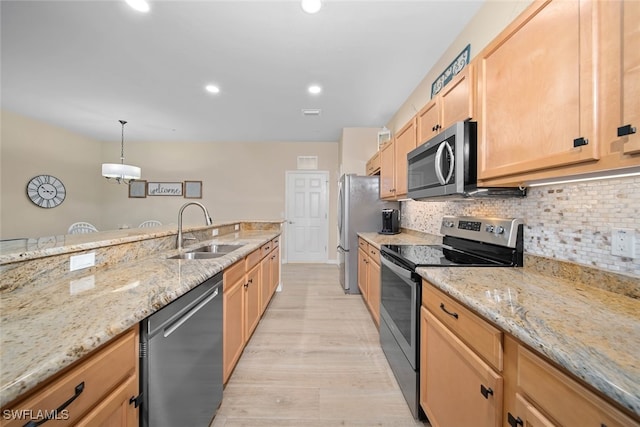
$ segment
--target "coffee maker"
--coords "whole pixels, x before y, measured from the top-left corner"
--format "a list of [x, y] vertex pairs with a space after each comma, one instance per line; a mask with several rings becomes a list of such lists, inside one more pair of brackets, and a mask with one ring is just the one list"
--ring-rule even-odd
[[399, 211], [396, 209], [382, 209], [382, 230], [378, 233], [383, 234], [399, 234]]

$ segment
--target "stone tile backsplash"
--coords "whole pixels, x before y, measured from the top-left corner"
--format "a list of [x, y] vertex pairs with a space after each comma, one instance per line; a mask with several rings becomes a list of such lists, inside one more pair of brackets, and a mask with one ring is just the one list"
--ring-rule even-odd
[[[586, 265], [601, 269], [640, 277], [640, 177], [631, 177], [529, 188], [527, 197], [523, 199], [495, 199], [437, 202], [413, 201], [401, 202], [401, 227], [439, 235], [441, 216], [446, 215], [473, 215], [522, 218], [525, 224], [524, 235], [525, 253]], [[611, 255], [611, 239], [612, 227], [635, 230], [636, 246], [634, 259]]]

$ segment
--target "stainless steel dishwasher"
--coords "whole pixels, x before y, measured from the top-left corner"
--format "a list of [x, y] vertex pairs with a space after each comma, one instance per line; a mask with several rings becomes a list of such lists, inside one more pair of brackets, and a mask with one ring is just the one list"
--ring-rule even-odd
[[141, 380], [140, 424], [144, 427], [209, 426], [222, 400], [223, 384], [222, 378], [223, 370], [223, 323], [222, 272], [188, 292], [141, 322], [141, 336], [140, 358]]

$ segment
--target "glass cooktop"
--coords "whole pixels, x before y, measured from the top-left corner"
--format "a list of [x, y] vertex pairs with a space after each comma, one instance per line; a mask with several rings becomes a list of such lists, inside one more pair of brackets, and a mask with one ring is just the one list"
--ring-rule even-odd
[[445, 267], [460, 266], [504, 266], [507, 264], [465, 252], [445, 245], [381, 245], [382, 252], [390, 255], [395, 259], [405, 263], [409, 267], [414, 271], [416, 267], [439, 266]]

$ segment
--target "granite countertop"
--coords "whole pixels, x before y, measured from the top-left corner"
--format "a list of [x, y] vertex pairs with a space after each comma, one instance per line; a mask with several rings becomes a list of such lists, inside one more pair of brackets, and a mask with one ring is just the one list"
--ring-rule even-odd
[[[440, 267], [418, 268], [417, 273], [434, 285], [517, 339], [529, 346], [640, 417], [640, 299], [606, 289], [619, 290], [616, 283], [603, 284], [601, 278], [592, 279], [589, 275], [574, 275], [570, 280], [557, 272], [561, 269], [540, 269], [525, 258], [525, 266], [521, 268], [500, 268]], [[417, 236], [405, 233], [392, 236], [382, 236], [375, 233], [359, 233], [361, 237], [378, 247], [383, 244], [441, 244], [441, 237], [431, 235]]]
[[264, 243], [279, 235], [280, 231], [257, 230], [232, 233], [199, 243], [232, 243], [245, 245], [224, 257], [202, 260], [188, 260], [166, 259], [179, 251], [172, 249], [129, 262], [88, 272], [80, 270], [60, 279], [49, 280], [45, 277], [1, 295], [0, 342], [0, 406], [5, 405], [124, 331], [130, 328], [157, 310], [258, 248]]

